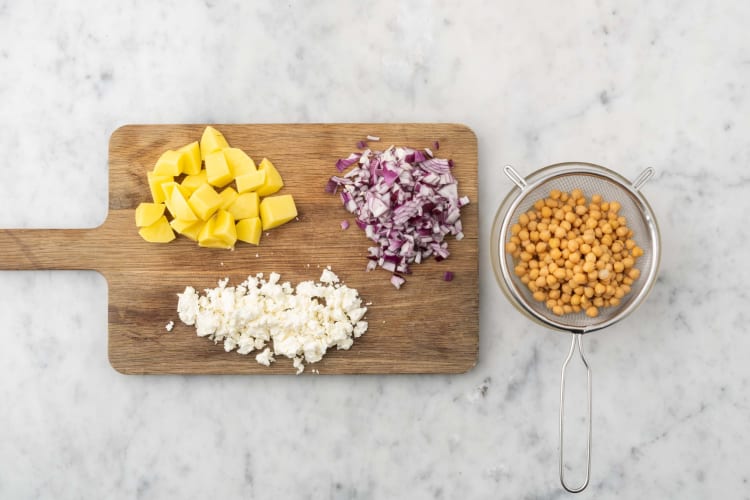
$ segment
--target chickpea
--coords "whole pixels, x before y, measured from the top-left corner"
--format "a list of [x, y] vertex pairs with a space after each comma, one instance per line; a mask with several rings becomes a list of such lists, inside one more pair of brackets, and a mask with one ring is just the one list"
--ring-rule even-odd
[[546, 295], [541, 291], [536, 291], [535, 293], [534, 291], [533, 297], [536, 301], [543, 302], [545, 299]]
[[598, 308], [594, 306], [587, 307], [585, 312], [587, 316], [593, 318], [597, 317], [599, 313]]

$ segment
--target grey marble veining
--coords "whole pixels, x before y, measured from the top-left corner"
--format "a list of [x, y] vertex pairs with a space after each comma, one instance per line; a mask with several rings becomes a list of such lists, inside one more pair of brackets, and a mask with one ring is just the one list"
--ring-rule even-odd
[[[106, 353], [106, 281], [94, 272], [0, 272], [0, 498], [565, 498], [557, 479], [559, 370], [570, 339], [526, 321], [505, 299], [495, 281], [489, 260], [489, 232], [496, 208], [512, 185], [501, 172], [506, 163], [526, 174], [553, 162], [580, 160], [604, 164], [633, 179], [648, 165], [658, 173], [643, 189], [659, 219], [663, 243], [662, 273], [650, 297], [629, 319], [584, 339], [594, 374], [594, 441], [591, 485], [579, 498], [750, 498], [746, 460], [750, 415], [747, 245], [750, 234], [743, 217], [750, 212], [749, 141], [750, 5], [746, 2], [456, 2], [416, 0], [412, 2], [129, 2], [106, 8], [87, 2], [1, 2], [0, 16], [0, 227], [92, 227], [104, 221], [107, 203], [107, 141], [113, 130], [124, 123], [445, 121], [466, 123], [478, 134], [480, 151], [481, 325], [479, 365], [460, 376], [262, 377], [125, 377], [110, 369]], [[571, 419], [571, 433], [582, 430], [580, 419]], [[580, 389], [580, 371], [571, 386]]]

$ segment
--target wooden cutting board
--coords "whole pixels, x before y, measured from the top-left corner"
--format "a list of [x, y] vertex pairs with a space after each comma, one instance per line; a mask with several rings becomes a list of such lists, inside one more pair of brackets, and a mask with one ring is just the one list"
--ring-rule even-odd
[[[0, 270], [93, 269], [105, 275], [109, 285], [109, 359], [114, 369], [127, 374], [295, 374], [291, 361], [280, 357], [270, 368], [257, 364], [254, 357], [224, 352], [223, 347], [196, 335], [194, 328], [181, 324], [176, 313], [177, 296], [188, 284], [199, 290], [215, 286], [218, 280], [227, 276], [233, 285], [258, 272], [280, 272], [282, 281], [318, 280], [323, 267], [329, 266], [370, 305], [367, 314], [370, 329], [347, 351], [330, 351], [321, 362], [307, 366], [325, 374], [370, 373], [460, 373], [476, 365], [478, 346], [478, 233], [477, 139], [471, 129], [459, 124], [280, 124], [272, 125], [215, 125], [233, 146], [244, 150], [257, 161], [267, 156], [277, 167], [286, 182], [282, 192], [294, 195], [300, 219], [264, 234], [260, 246], [238, 243], [234, 251], [201, 248], [182, 236], [168, 244], [150, 244], [141, 239], [134, 224], [134, 209], [141, 201], [151, 201], [146, 176], [161, 153], [199, 139], [205, 125], [127, 125], [113, 132], [109, 146], [109, 212], [105, 223], [94, 229], [0, 230]], [[368, 240], [342, 206], [339, 197], [323, 192], [328, 178], [336, 174], [335, 161], [357, 150], [356, 143], [370, 134], [380, 136], [382, 141], [370, 145], [382, 149], [391, 144], [431, 148], [439, 140], [438, 156], [453, 159], [460, 194], [469, 196], [471, 204], [461, 210], [465, 239], [449, 241], [450, 258], [440, 263], [432, 259], [412, 267], [413, 272], [399, 291], [389, 283], [390, 274], [382, 269], [365, 273]], [[452, 282], [442, 280], [447, 269], [455, 274]], [[352, 222], [350, 229], [341, 230], [342, 219]], [[171, 333], [164, 329], [169, 320], [176, 323]]]

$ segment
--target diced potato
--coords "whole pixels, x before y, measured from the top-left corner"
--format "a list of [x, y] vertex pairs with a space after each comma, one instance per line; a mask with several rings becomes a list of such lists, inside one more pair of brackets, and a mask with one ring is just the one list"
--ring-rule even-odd
[[227, 211], [219, 209], [214, 217], [215, 223], [213, 229], [213, 235], [226, 243], [229, 247], [233, 247], [237, 239], [236, 232], [235, 222], [230, 213]]
[[241, 241], [256, 245], [259, 245], [262, 232], [262, 224], [260, 218], [256, 217], [244, 219], [237, 222], [236, 227], [237, 239]]
[[164, 203], [149, 203], [145, 202], [139, 204], [135, 211], [136, 227], [142, 227], [149, 226], [158, 220], [162, 216], [164, 215], [165, 207]]
[[194, 221], [185, 221], [178, 219], [173, 219], [170, 224], [174, 231], [196, 242], [201, 231], [206, 222], [200, 220]]
[[147, 172], [147, 179], [154, 203], [163, 203], [166, 199], [162, 186], [163, 184], [175, 181], [172, 176], [154, 174], [154, 172]]
[[229, 145], [223, 135], [218, 130], [208, 125], [204, 130], [200, 142], [200, 151], [202, 159], [205, 160], [208, 155], [212, 153], [223, 149], [229, 147]]
[[270, 160], [264, 157], [258, 166], [258, 171], [265, 171], [265, 179], [263, 185], [256, 190], [261, 197], [273, 194], [279, 191], [284, 185], [283, 181], [281, 176]]
[[232, 172], [222, 151], [217, 151], [207, 155], [205, 159], [207, 177], [209, 184], [220, 188], [225, 186], [233, 180]]
[[201, 219], [205, 221], [209, 219], [219, 208], [221, 204], [221, 197], [209, 184], [205, 183], [195, 190], [189, 198], [189, 204], [195, 214]]
[[247, 219], [254, 217], [258, 217], [259, 211], [259, 195], [255, 192], [239, 194], [234, 202], [227, 210], [231, 213], [235, 220]]
[[139, 235], [146, 241], [154, 243], [167, 243], [175, 239], [174, 233], [166, 217], [162, 215], [157, 221], [150, 225], [139, 229]]
[[183, 154], [180, 152], [172, 150], [168, 150], [162, 154], [160, 158], [158, 159], [154, 168], [153, 172], [158, 175], [179, 176], [183, 171]]
[[214, 248], [223, 248], [228, 249], [233, 248], [237, 239], [234, 221], [229, 213], [223, 210], [219, 210], [205, 225], [200, 232], [198, 239], [198, 246]]
[[188, 203], [187, 199], [181, 190], [181, 186], [177, 185], [172, 191], [171, 197], [170, 210], [175, 219], [181, 219], [185, 221], [198, 221], [199, 219], [194, 212]]
[[227, 148], [223, 150], [228, 164], [235, 178], [239, 176], [254, 172], [257, 170], [255, 163], [244, 151], [238, 148]]
[[230, 186], [221, 191], [218, 195], [221, 197], [222, 201], [219, 208], [223, 210], [227, 210], [235, 201], [238, 197], [238, 193]]
[[183, 155], [183, 173], [190, 175], [196, 175], [201, 171], [202, 161], [201, 153], [198, 141], [195, 141], [178, 149]]
[[207, 179], [207, 175], [205, 169], [204, 169], [195, 174], [186, 176], [181, 183], [181, 185], [188, 194], [192, 194], [195, 190], [203, 184], [208, 182]]
[[258, 171], [239, 176], [235, 179], [237, 187], [237, 191], [240, 193], [255, 191], [265, 183], [266, 172], [262, 170], [258, 170]]
[[262, 223], [262, 229], [265, 230], [277, 227], [293, 219], [297, 216], [297, 211], [292, 195], [280, 195], [267, 197], [262, 199], [259, 206], [259, 212]]

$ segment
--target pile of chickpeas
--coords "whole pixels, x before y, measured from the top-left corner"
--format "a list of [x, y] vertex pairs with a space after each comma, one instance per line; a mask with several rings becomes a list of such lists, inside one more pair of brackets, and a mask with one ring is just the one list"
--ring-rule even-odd
[[621, 206], [617, 201], [605, 202], [599, 194], [594, 194], [588, 203], [581, 189], [574, 189], [570, 193], [552, 190], [547, 198], [536, 201], [532, 209], [520, 215], [517, 222], [511, 228], [511, 238], [506, 244], [506, 251], [514, 257], [516, 263], [514, 272], [532, 293], [535, 300], [545, 303], [547, 308], [557, 315], [585, 312], [588, 317], [597, 317], [601, 307], [617, 306], [623, 297], [630, 292], [633, 282], [639, 278], [640, 272], [635, 266], [637, 260], [644, 252], [633, 239], [633, 231], [628, 228], [626, 218], [618, 214]]

